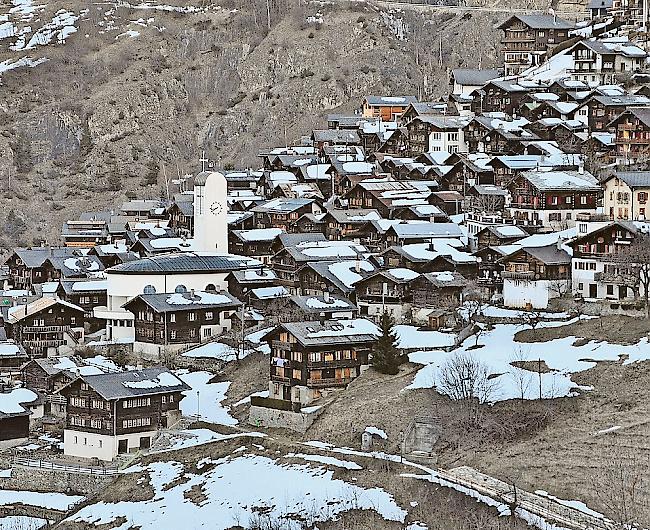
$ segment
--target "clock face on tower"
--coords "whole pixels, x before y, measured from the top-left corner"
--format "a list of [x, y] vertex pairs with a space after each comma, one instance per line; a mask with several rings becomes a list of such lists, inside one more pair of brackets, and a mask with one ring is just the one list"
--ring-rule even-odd
[[217, 215], [223, 212], [223, 207], [222, 203], [214, 201], [210, 206], [210, 210], [212, 214]]

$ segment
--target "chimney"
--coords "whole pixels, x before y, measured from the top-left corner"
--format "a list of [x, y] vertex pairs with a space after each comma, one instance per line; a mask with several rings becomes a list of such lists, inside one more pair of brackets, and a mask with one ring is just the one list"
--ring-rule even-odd
[[328, 291], [325, 291], [323, 294], [323, 299], [325, 303], [330, 303], [330, 296]]
[[356, 273], [360, 273], [361, 271], [360, 259], [357, 255], [357, 258], [355, 262], [355, 269]]
[[324, 312], [320, 312], [319, 316], [319, 320], [320, 324], [324, 326], [326, 318], [325, 319], [325, 314]]
[[190, 299], [193, 300], [195, 299], [195, 293], [194, 289], [191, 289], [190, 294]]
[[578, 173], [581, 175], [585, 174], [584, 173], [584, 165], [582, 161], [580, 161], [578, 165]]
[[557, 250], [559, 251], [563, 250], [562, 249], [563, 242], [561, 237], [558, 237], [557, 244]]

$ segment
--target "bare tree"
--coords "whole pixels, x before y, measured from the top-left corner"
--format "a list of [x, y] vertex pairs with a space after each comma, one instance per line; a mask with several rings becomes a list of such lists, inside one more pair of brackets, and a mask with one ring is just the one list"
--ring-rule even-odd
[[465, 313], [466, 320], [470, 323], [476, 323], [482, 314], [482, 311], [487, 301], [485, 294], [479, 285], [476, 281], [470, 281], [465, 287], [462, 293], [463, 306]]
[[496, 378], [492, 378], [487, 365], [469, 353], [458, 352], [447, 358], [440, 368], [438, 383], [438, 390], [461, 404], [466, 420], [473, 425], [477, 423], [481, 405], [492, 400], [499, 386]]
[[648, 486], [647, 476], [648, 462], [642, 460], [639, 452], [628, 448], [618, 443], [613, 443], [608, 453], [605, 464], [598, 467], [598, 473], [593, 480], [594, 492], [605, 509], [606, 514], [623, 528], [642, 528], [639, 523], [648, 522], [641, 520], [647, 518], [648, 503], [645, 499], [645, 492]]
[[619, 250], [612, 256], [612, 261], [616, 264], [617, 274], [621, 281], [633, 289], [637, 297], [643, 295], [647, 317], [650, 318], [650, 306], [649, 302], [650, 288], [650, 234], [638, 233], [630, 245]]
[[535, 310], [530, 311], [522, 311], [520, 314], [520, 322], [522, 326], [527, 326], [531, 328], [533, 332], [533, 335], [536, 335], [536, 330], [543, 321], [543, 316], [541, 311]]
[[527, 397], [530, 390], [533, 384], [533, 373], [523, 366], [529, 360], [526, 352], [525, 354], [520, 346], [511, 357], [509, 361], [509, 372], [508, 374], [514, 382], [517, 392], [517, 397], [521, 400], [522, 404]]

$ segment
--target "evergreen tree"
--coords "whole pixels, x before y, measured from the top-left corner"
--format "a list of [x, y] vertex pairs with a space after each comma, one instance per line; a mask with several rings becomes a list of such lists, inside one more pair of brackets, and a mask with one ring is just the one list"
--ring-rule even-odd
[[393, 329], [394, 325], [394, 321], [388, 312], [384, 312], [381, 318], [380, 327], [381, 335], [373, 352], [373, 366], [380, 372], [386, 374], [394, 375], [398, 373], [402, 359], [396, 346], [397, 338]]

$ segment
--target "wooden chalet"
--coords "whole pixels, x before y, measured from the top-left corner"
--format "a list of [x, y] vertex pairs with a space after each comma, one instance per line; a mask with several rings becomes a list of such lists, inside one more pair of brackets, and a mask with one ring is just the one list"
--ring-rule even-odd
[[64, 453], [69, 456], [90, 458], [111, 461], [119, 454], [131, 453], [149, 448], [158, 430], [174, 426], [181, 418], [179, 407], [180, 402], [191, 388], [166, 368], [158, 367], [139, 370], [77, 377], [58, 392], [66, 398], [67, 404], [66, 425], [64, 431]]
[[377, 339], [376, 327], [365, 319], [352, 319], [354, 320], [311, 321], [283, 323], [263, 337], [271, 347], [269, 397], [305, 405], [323, 395], [329, 388], [343, 388], [360, 375], [363, 366], [368, 365], [370, 356]]

